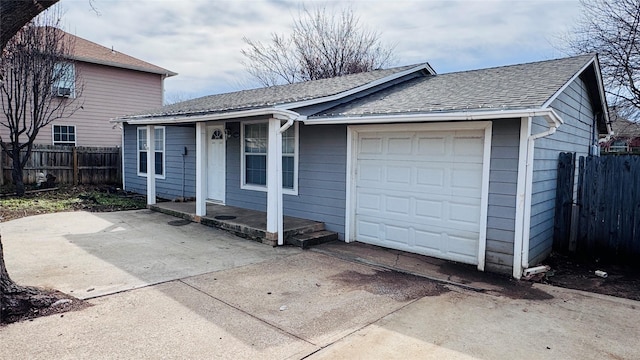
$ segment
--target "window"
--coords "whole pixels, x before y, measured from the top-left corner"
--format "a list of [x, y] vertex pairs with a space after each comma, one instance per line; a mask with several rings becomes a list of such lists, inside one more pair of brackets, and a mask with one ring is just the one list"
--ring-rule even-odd
[[53, 130], [53, 145], [71, 145], [76, 146], [76, 137], [75, 126], [71, 125], [53, 125], [52, 132]]
[[54, 68], [53, 81], [53, 89], [54, 95], [62, 97], [75, 97], [75, 67], [73, 63], [65, 62], [61, 62], [56, 64]]
[[[242, 171], [244, 175], [242, 183], [243, 188], [258, 190], [266, 190], [267, 169], [268, 131], [268, 123], [264, 122], [258, 123], [248, 123], [243, 125], [242, 137], [243, 151]], [[294, 194], [297, 190], [297, 134], [298, 124], [296, 123], [284, 132], [282, 138], [282, 164], [283, 188]]]
[[[155, 154], [154, 158], [155, 170], [155, 174], [164, 179], [164, 160], [165, 128], [158, 126], [154, 128], [155, 143]], [[137, 146], [138, 168], [138, 176], [146, 176], [147, 172], [147, 153], [148, 149], [147, 142], [147, 127], [139, 127], [137, 130]]]

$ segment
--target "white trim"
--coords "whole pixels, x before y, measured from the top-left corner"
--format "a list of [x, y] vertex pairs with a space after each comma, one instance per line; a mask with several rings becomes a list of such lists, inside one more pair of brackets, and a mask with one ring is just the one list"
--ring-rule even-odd
[[486, 234], [488, 211], [488, 194], [490, 167], [492, 131], [493, 121], [469, 121], [465, 122], [406, 124], [362, 125], [352, 125], [347, 127], [347, 187], [345, 219], [345, 242], [355, 241], [355, 212], [356, 202], [354, 198], [356, 181], [358, 134], [368, 132], [388, 132], [403, 131], [407, 132], [424, 131], [485, 130], [483, 157], [481, 207], [479, 230], [478, 261], [477, 266], [479, 270], [484, 271], [486, 256]]
[[[279, 119], [271, 118], [268, 123], [266, 171], [267, 197], [267, 210], [266, 231], [269, 233], [277, 233], [278, 229], [278, 220], [279, 216], [278, 211], [279, 204], [278, 175], [277, 169], [281, 167], [277, 164], [281, 163], [281, 159], [278, 159], [278, 131], [281, 125]], [[277, 171], [271, 171], [275, 169]]]
[[354, 148], [354, 143], [357, 148], [357, 132], [353, 131], [352, 126], [347, 126], [347, 141], [346, 174], [346, 184], [345, 207], [345, 242], [349, 243], [350, 242], [355, 241], [355, 226], [352, 226], [352, 222], [355, 218], [355, 210], [356, 204], [352, 195], [355, 191], [356, 167], [353, 165], [356, 164], [355, 157], [357, 152]]
[[[207, 146], [207, 190], [206, 197], [210, 202], [220, 204], [226, 204], [226, 148], [227, 144], [226, 131], [226, 122], [221, 122], [223, 123], [206, 124], [207, 134], [206, 132]], [[208, 166], [209, 146], [211, 146], [211, 139], [213, 131], [215, 128], [221, 129], [223, 135], [222, 139], [224, 144], [223, 149], [224, 153], [222, 157], [222, 167], [224, 170], [225, 174], [222, 178], [222, 183], [221, 185], [223, 190], [221, 199], [209, 199], [208, 178], [210, 170]], [[211, 132], [208, 130], [212, 130]]]
[[524, 218], [527, 188], [528, 187], [526, 182], [528, 151], [528, 141], [531, 131], [531, 117], [522, 117], [520, 123], [520, 135], [518, 159], [516, 199], [514, 237], [513, 260], [513, 265], [512, 272], [515, 279], [520, 279], [522, 275], [522, 251], [524, 242]]
[[207, 196], [206, 192], [207, 180], [207, 130], [206, 123], [198, 122], [195, 127], [196, 149], [196, 207], [196, 216], [206, 216], [206, 200]]
[[[255, 120], [251, 121], [240, 122], [240, 144], [241, 148], [240, 171], [240, 188], [246, 190], [264, 192], [268, 192], [268, 180], [266, 185], [247, 184], [246, 181], [245, 147], [244, 143], [245, 135], [245, 125], [251, 124], [268, 123], [267, 121], [261, 120]], [[299, 157], [299, 129], [298, 122], [293, 122], [295, 141], [294, 148], [294, 171], [293, 188], [283, 188], [283, 194], [298, 196], [298, 191]], [[267, 165], [267, 179], [268, 177], [269, 168]], [[267, 156], [269, 150], [267, 146]]]
[[491, 120], [509, 118], [519, 118], [527, 116], [539, 116], [544, 117], [549, 122], [563, 122], [554, 110], [550, 108], [538, 109], [506, 110], [490, 110], [449, 112], [385, 115], [369, 115], [345, 117], [337, 116], [338, 117], [316, 118], [302, 120], [305, 125], [351, 124], [366, 124], [424, 122], [472, 121]]
[[[136, 160], [137, 176], [144, 177], [146, 178], [148, 173], [150, 164], [147, 162], [147, 173], [140, 172], [140, 151], [139, 147], [140, 133], [140, 129], [148, 130], [149, 125], [146, 126], [140, 126], [136, 127]], [[162, 161], [163, 159], [162, 170], [163, 170], [162, 174], [153, 174], [156, 179], [166, 179], [166, 126], [152, 126], [156, 129], [162, 129], [162, 139], [163, 147], [162, 154], [163, 152]], [[144, 151], [148, 152], [151, 147], [155, 148], [155, 144], [150, 145], [147, 141], [147, 149]], [[155, 171], [155, 152], [151, 159], [154, 163], [154, 173]], [[145, 141], [149, 139], [148, 135]], [[149, 161], [149, 157], [147, 157], [147, 161]]]
[[[124, 126], [120, 126], [121, 134], [121, 176], [122, 188], [125, 192], [126, 190], [126, 183], [125, 181], [126, 177], [125, 148], [125, 130]], [[136, 146], [137, 148], [137, 143]]]
[[435, 72], [428, 63], [425, 63], [397, 73], [395, 73], [387, 76], [367, 83], [358, 87], [332, 95], [313, 99], [278, 105], [273, 107], [277, 109], [291, 109], [305, 107], [327, 102], [335, 101], [361, 92], [403, 77], [416, 72], [424, 70], [433, 75], [437, 74]]
[[490, 178], [491, 153], [492, 139], [492, 134], [493, 122], [486, 122], [485, 127], [485, 133], [483, 153], [482, 182], [482, 189], [480, 207], [481, 211], [479, 225], [478, 263], [477, 267], [479, 271], [484, 271], [485, 267], [486, 253], [488, 210], [489, 182]]
[[608, 110], [608, 106], [602, 78], [602, 76], [598, 59], [598, 55], [596, 54], [594, 64], [598, 86], [598, 91], [601, 98], [601, 104], [603, 111], [604, 120], [607, 128], [608, 134], [613, 134], [613, 129], [612, 131]]
[[146, 139], [147, 147], [146, 151], [147, 167], [146, 181], [147, 185], [147, 205], [152, 205], [156, 204], [156, 185], [155, 162], [155, 125], [146, 125]]
[[[52, 134], [52, 145], [70, 145], [77, 146], [77, 126], [75, 125], [59, 124], [52, 124], [51, 128]], [[73, 142], [67, 141], [58, 141], [56, 144], [55, 137], [55, 127], [63, 127], [61, 126], [68, 127], [72, 127], [74, 130], [74, 140]]]
[[595, 60], [595, 56], [590, 60], [575, 74], [561, 87], [544, 103], [543, 102], [542, 108], [546, 108], [550, 106], [551, 104], [566, 88], [570, 86], [573, 81], [579, 77], [587, 68], [593, 64]]
[[113, 123], [120, 123], [125, 122], [131, 124], [159, 124], [182, 123], [189, 123], [209, 121], [227, 120], [240, 118], [244, 118], [258, 116], [269, 116], [281, 120], [287, 120], [291, 119], [299, 121], [307, 118], [293, 111], [282, 109], [271, 108], [263, 108], [237, 111], [225, 112], [203, 115], [191, 115], [187, 114], [181, 115], [164, 115], [160, 114], [156, 117], [145, 115], [109, 119]]

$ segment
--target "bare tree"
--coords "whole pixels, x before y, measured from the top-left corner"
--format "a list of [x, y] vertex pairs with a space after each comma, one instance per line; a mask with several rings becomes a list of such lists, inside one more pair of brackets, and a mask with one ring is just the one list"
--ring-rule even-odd
[[65, 32], [59, 29], [60, 21], [58, 12], [47, 12], [27, 24], [9, 41], [0, 58], [0, 105], [2, 112], [0, 116], [0, 125], [8, 130], [8, 136], [0, 135], [0, 147], [12, 160], [13, 167], [12, 174], [13, 183], [19, 196], [24, 195], [23, 169], [31, 155], [34, 142], [40, 130], [55, 120], [70, 117], [81, 105], [78, 99], [81, 95], [82, 87], [75, 69], [75, 65], [71, 58], [74, 45], [70, 37], [65, 36]]
[[34, 0], [30, 1], [20, 0], [0, 0], [0, 52], [2, 51], [10, 39], [26, 24], [39, 14], [59, 1], [60, 0]]
[[265, 86], [326, 78], [367, 71], [390, 65], [393, 47], [384, 45], [378, 32], [370, 30], [361, 25], [359, 19], [350, 7], [338, 13], [332, 12], [323, 7], [312, 11], [304, 8], [299, 12], [299, 16], [294, 21], [291, 35], [273, 34], [270, 43], [266, 44], [246, 38], [242, 39], [249, 47], [241, 51], [246, 59], [244, 65], [249, 73]]
[[567, 38], [567, 43], [572, 52], [579, 53], [598, 52], [606, 90], [611, 103], [615, 107], [619, 114], [630, 119], [640, 120], [640, 0], [581, 0], [583, 11], [582, 16], [574, 30]]

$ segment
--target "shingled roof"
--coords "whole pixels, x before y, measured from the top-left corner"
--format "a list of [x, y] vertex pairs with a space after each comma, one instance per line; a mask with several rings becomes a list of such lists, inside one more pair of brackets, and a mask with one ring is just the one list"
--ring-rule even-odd
[[163, 75], [167, 77], [177, 75], [177, 73], [171, 71], [144, 61], [103, 46], [69, 33], [65, 32], [65, 37], [69, 37], [70, 41], [75, 43], [73, 53], [71, 57], [73, 60], [121, 68]]
[[505, 110], [542, 109], [565, 86], [593, 62], [595, 54], [588, 54], [574, 57], [515, 65], [437, 75], [428, 64], [412, 65], [299, 83], [207, 96], [162, 107], [152, 111], [121, 117], [112, 121], [139, 122], [153, 122], [172, 121], [187, 122], [197, 116], [200, 122], [212, 117], [240, 116], [247, 111], [267, 114], [271, 111], [294, 110], [319, 103], [333, 107], [308, 115], [308, 120], [335, 119], [368, 116], [413, 114], [475, 112], [487, 110]]
[[196, 115], [264, 108], [308, 100], [317, 99], [342, 93], [371, 83], [384, 78], [410, 69], [422, 67], [429, 67], [428, 64], [418, 64], [347, 75], [332, 78], [308, 81], [298, 83], [267, 87], [222, 94], [211, 95], [169, 105], [147, 112], [135, 114], [124, 118], [135, 118], [192, 115]]
[[592, 60], [595, 55], [582, 55], [574, 57], [546, 61], [437, 75], [416, 78], [351, 102], [333, 108], [313, 116], [318, 117], [352, 116], [438, 112], [492, 110], [512, 110], [540, 108]]

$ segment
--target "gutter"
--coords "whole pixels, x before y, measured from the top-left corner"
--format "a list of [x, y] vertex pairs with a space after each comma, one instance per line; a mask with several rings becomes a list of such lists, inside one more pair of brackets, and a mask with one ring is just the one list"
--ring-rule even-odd
[[432, 122], [472, 120], [489, 120], [509, 118], [536, 117], [544, 117], [549, 124], [560, 124], [563, 122], [554, 110], [549, 108], [541, 108], [537, 109], [501, 110], [481, 110], [433, 113], [411, 114], [366, 115], [360, 116], [319, 118], [307, 119], [309, 118], [302, 119], [305, 125], [351, 124], [365, 124], [407, 122]]
[[287, 121], [292, 120], [306, 120], [306, 116], [303, 116], [294, 111], [269, 107], [270, 108], [263, 108], [229, 112], [217, 113], [195, 116], [189, 116], [183, 115], [150, 117], [146, 115], [142, 116], [135, 116], [109, 119], [113, 123], [127, 123], [133, 125], [169, 124], [202, 122], [207, 121], [226, 120], [240, 118], [258, 116], [271, 116], [274, 118]]

